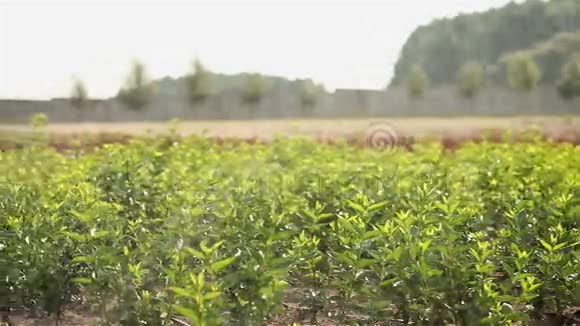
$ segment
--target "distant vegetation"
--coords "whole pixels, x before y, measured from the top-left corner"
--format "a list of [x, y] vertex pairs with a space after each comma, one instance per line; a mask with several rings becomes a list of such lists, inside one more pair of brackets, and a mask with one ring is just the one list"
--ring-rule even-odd
[[402, 85], [414, 65], [421, 65], [434, 86], [441, 84], [452, 84], [456, 82], [457, 73], [466, 62], [478, 62], [483, 66], [486, 73], [507, 85], [505, 70], [512, 57], [523, 51], [535, 61], [543, 74], [542, 83], [554, 84], [560, 77], [561, 67], [565, 64], [571, 54], [580, 48], [580, 32], [576, 32], [580, 27], [580, 0], [554, 0], [548, 1], [530, 0], [520, 4], [511, 3], [500, 9], [493, 9], [483, 13], [464, 14], [452, 19], [440, 19], [426, 26], [421, 26], [413, 32], [402, 49], [400, 58], [396, 64], [391, 86]]
[[153, 93], [153, 86], [147, 74], [144, 64], [137, 61], [133, 63], [133, 64], [124, 86], [118, 93], [118, 99], [130, 109], [136, 110], [141, 109], [146, 105], [147, 105]]
[[458, 77], [458, 82], [460, 93], [463, 97], [468, 98], [472, 98], [476, 97], [483, 87], [484, 85], [483, 67], [479, 63], [475, 62], [469, 62], [464, 64], [459, 72]]
[[513, 88], [520, 91], [528, 92], [534, 89], [538, 83], [541, 77], [541, 73], [537, 65], [530, 55], [526, 53], [521, 53], [511, 57], [508, 62], [507, 79], [509, 81], [509, 85]]
[[580, 52], [577, 52], [572, 56], [562, 70], [562, 74], [561, 78], [558, 83], [558, 90], [563, 98], [569, 99], [580, 96]]
[[79, 110], [81, 110], [86, 106], [88, 99], [88, 92], [86, 87], [82, 81], [78, 79], [74, 81], [73, 87], [71, 91], [71, 105], [75, 108]]
[[192, 73], [191, 73], [185, 77], [187, 90], [189, 91], [189, 96], [192, 103], [196, 103], [203, 100], [211, 95], [211, 80], [210, 82], [211, 75], [209, 71], [202, 65], [201, 61], [197, 60], [194, 63]]
[[257, 73], [246, 74], [246, 78], [242, 89], [244, 102], [250, 104], [254, 104], [260, 102], [260, 101], [266, 90], [267, 86], [266, 82], [263, 76]]
[[313, 80], [308, 79], [301, 82], [301, 103], [304, 108], [312, 107], [316, 105], [321, 95], [325, 91], [323, 86], [314, 82]]
[[414, 65], [411, 69], [406, 81], [406, 85], [408, 94], [410, 98], [415, 99], [421, 98], [424, 94], [427, 87], [429, 83], [428, 77], [425, 73], [422, 67], [418, 65]]

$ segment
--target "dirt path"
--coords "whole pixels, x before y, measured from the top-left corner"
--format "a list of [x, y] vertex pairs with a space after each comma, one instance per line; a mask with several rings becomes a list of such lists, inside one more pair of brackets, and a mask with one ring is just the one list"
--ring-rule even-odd
[[[178, 124], [177, 131], [183, 135], [195, 134], [216, 137], [227, 137], [269, 139], [277, 135], [292, 136], [309, 136], [319, 138], [334, 138], [338, 136], [349, 136], [363, 134], [368, 131], [373, 123], [384, 123], [391, 127], [401, 136], [423, 137], [428, 136], [443, 136], [447, 135], [459, 137], [466, 136], [488, 129], [517, 130], [527, 129], [537, 126], [544, 130], [549, 134], [563, 135], [580, 131], [580, 117], [526, 117], [524, 118], [414, 118], [327, 120], [263, 120], [241, 121], [185, 121]], [[52, 133], [61, 134], [100, 133], [119, 133], [135, 135], [141, 135], [167, 133], [170, 127], [170, 123], [156, 122], [136, 122], [132, 123], [68, 123], [64, 124], [56, 123], [48, 125], [47, 130]], [[28, 130], [29, 126], [0, 126], [0, 130], [5, 129]]]

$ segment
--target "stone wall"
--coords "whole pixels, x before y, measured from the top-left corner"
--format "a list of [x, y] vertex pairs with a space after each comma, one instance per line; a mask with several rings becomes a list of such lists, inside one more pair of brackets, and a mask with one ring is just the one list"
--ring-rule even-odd
[[553, 88], [540, 88], [529, 94], [523, 94], [504, 89], [488, 89], [476, 98], [470, 100], [459, 97], [453, 88], [439, 88], [430, 91], [422, 99], [416, 100], [409, 99], [404, 89], [395, 89], [384, 91], [354, 90], [338, 90], [332, 93], [326, 93], [321, 96], [314, 107], [303, 107], [298, 96], [280, 91], [273, 91], [265, 95], [257, 105], [244, 104], [238, 93], [231, 91], [207, 98], [204, 102], [192, 105], [185, 99], [173, 96], [156, 96], [146, 108], [138, 111], [129, 110], [116, 100], [93, 100], [81, 111], [74, 109], [67, 99], [55, 99], [47, 101], [0, 100], [0, 123], [27, 123], [31, 115], [40, 112], [47, 114], [50, 122], [67, 122], [90, 121], [98, 122], [119, 121], [165, 121], [175, 118], [186, 120], [214, 120], [219, 119], [244, 120], [248, 119], [313, 118], [341, 118], [442, 116], [492, 116], [580, 114], [580, 101], [563, 101]]

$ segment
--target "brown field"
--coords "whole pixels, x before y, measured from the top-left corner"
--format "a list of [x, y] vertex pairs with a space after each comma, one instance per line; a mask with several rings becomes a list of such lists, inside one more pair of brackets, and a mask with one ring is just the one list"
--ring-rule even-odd
[[[525, 117], [503, 118], [403, 118], [381, 119], [293, 120], [215, 121], [185, 121], [177, 123], [159, 122], [109, 123], [52, 123], [44, 128], [50, 136], [50, 146], [62, 149], [70, 148], [72, 142], [80, 141], [83, 147], [90, 148], [101, 144], [124, 142], [134, 136], [155, 136], [171, 134], [172, 130], [182, 136], [195, 135], [202, 135], [223, 140], [232, 138], [250, 142], [261, 141], [267, 142], [277, 136], [295, 137], [299, 136], [308, 137], [325, 142], [332, 142], [342, 138], [353, 144], [365, 144], [370, 132], [387, 128], [394, 131], [397, 137], [397, 144], [410, 148], [412, 144], [421, 139], [437, 139], [447, 148], [455, 148], [466, 141], [479, 141], [483, 135], [494, 141], [502, 141], [502, 135], [507, 129], [516, 133], [529, 130], [541, 131], [544, 136], [558, 142], [580, 144], [580, 117], [575, 117]], [[31, 127], [22, 125], [0, 125], [0, 149], [14, 148], [15, 144], [26, 144]]]
[[[400, 136], [415, 137], [447, 136], [466, 137], [485, 130], [510, 130], [519, 131], [537, 127], [550, 135], [562, 135], [580, 131], [580, 117], [527, 117], [505, 118], [401, 118], [367, 119], [315, 120], [263, 120], [241, 121], [185, 121], [178, 124], [178, 131], [181, 135], [202, 134], [210, 137], [233, 138], [247, 138], [269, 139], [277, 135], [290, 136], [309, 136], [320, 138], [348, 137], [354, 135], [364, 134], [372, 123], [383, 122], [391, 126]], [[155, 135], [167, 133], [171, 124], [162, 122], [138, 122], [124, 123], [52, 123], [48, 125], [47, 132], [62, 135], [88, 133], [107, 133], [135, 135]], [[29, 130], [27, 126], [0, 126], [0, 130]]]

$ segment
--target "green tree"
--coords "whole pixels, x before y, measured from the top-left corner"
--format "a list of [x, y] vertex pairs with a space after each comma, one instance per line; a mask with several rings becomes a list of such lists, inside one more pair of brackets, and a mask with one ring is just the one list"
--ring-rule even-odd
[[563, 68], [561, 73], [561, 77], [557, 85], [558, 92], [563, 98], [567, 99], [571, 99], [580, 96], [580, 51], [571, 56], [569, 60]]
[[300, 94], [302, 107], [306, 108], [315, 106], [320, 96], [324, 91], [324, 87], [320, 84], [315, 83], [312, 79], [308, 79], [301, 82]]
[[242, 94], [244, 102], [249, 104], [253, 104], [258, 103], [261, 99], [266, 90], [266, 83], [263, 76], [257, 73], [246, 74], [246, 78], [243, 87]]
[[518, 53], [513, 55], [508, 59], [507, 66], [507, 79], [511, 87], [521, 91], [528, 92], [534, 89], [537, 85], [541, 78], [541, 71], [536, 63], [530, 55], [525, 53]]
[[186, 84], [189, 94], [190, 100], [192, 103], [196, 103], [205, 99], [211, 95], [210, 73], [203, 65], [200, 60], [196, 59], [193, 65], [193, 71], [185, 77]]
[[70, 97], [71, 105], [78, 110], [84, 109], [88, 101], [88, 92], [86, 87], [81, 80], [76, 79], [73, 84]]
[[429, 84], [428, 77], [420, 65], [415, 65], [410, 69], [406, 82], [407, 91], [409, 96], [414, 99], [421, 98], [424, 94]]
[[478, 63], [474, 62], [466, 62], [461, 68], [458, 74], [458, 83], [460, 93], [463, 97], [470, 98], [476, 97], [484, 86], [484, 71], [482, 65]]
[[120, 89], [117, 98], [130, 109], [136, 110], [141, 109], [146, 106], [153, 94], [153, 85], [147, 75], [145, 67], [141, 62], [135, 61], [132, 65], [130, 72], [126, 80], [125, 85]]

